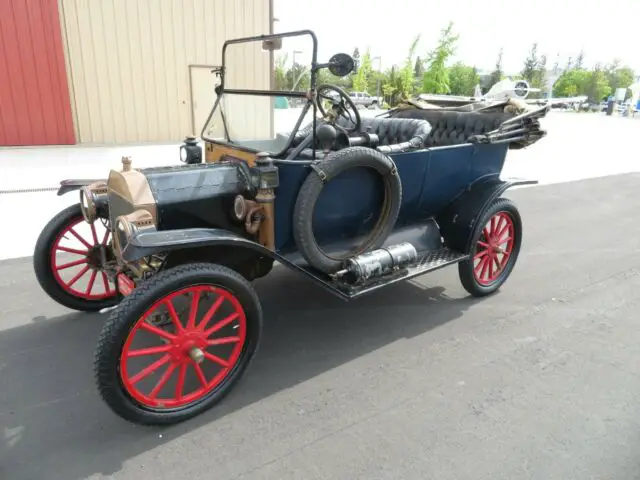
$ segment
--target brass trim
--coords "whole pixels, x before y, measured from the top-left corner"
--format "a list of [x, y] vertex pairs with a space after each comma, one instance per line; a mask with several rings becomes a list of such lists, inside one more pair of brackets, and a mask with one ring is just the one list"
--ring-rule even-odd
[[149, 212], [155, 224], [157, 225], [157, 209], [156, 202], [146, 178], [144, 174], [137, 170], [132, 169], [127, 171], [121, 171], [111, 170], [108, 179], [108, 189], [109, 193], [117, 195], [132, 205], [133, 210], [143, 209]]
[[123, 167], [122, 171], [126, 172], [131, 170], [132, 161], [131, 157], [127, 156], [123, 156], [121, 159], [121, 162]]
[[274, 189], [259, 189], [255, 199], [262, 207], [263, 218], [258, 233], [260, 243], [271, 251], [275, 251], [275, 217], [274, 206], [275, 194]]
[[[120, 232], [122, 231], [124, 235], [127, 242], [129, 241], [131, 231], [130, 226], [126, 220], [122, 222], [120, 221], [124, 219], [124, 216], [119, 216], [114, 220], [114, 224], [112, 227], [112, 246], [114, 254], [119, 258], [121, 258], [122, 250], [123, 246], [120, 241]], [[124, 226], [124, 230], [119, 229], [120, 222]]]
[[[84, 219], [87, 223], [91, 224], [97, 219], [97, 214], [96, 199], [99, 197], [106, 196], [108, 190], [106, 181], [98, 181], [82, 187], [79, 191], [79, 200], [80, 206]], [[86, 201], [86, 209], [84, 204]], [[82, 202], [84, 198], [85, 202]]]
[[[123, 246], [120, 241], [120, 231], [124, 234], [127, 243], [131, 240], [132, 236], [138, 231], [148, 229], [155, 229], [154, 219], [148, 211], [144, 209], [139, 209], [127, 214], [118, 216], [115, 220], [115, 224], [113, 226], [113, 244], [114, 250], [117, 256], [121, 256]], [[123, 226], [122, 230], [118, 227]]]
[[103, 180], [101, 180], [90, 184], [85, 187], [89, 189], [95, 194], [98, 195], [107, 193], [107, 182]]
[[131, 213], [124, 216], [124, 218], [130, 222], [137, 227], [142, 228], [151, 227], [155, 226], [153, 217], [147, 210], [143, 209], [138, 209]]
[[245, 229], [250, 235], [255, 235], [261, 227], [262, 222], [264, 213], [262, 205], [250, 200], [245, 200], [245, 205], [247, 206], [248, 210], [245, 216]]
[[275, 247], [274, 208], [274, 203], [263, 204], [263, 212], [264, 216], [258, 232], [259, 236], [259, 242], [271, 251], [275, 251]]
[[97, 213], [97, 209], [93, 197], [93, 193], [89, 187], [85, 186], [79, 190], [79, 202], [81, 211], [84, 219], [87, 223], [91, 224], [95, 221]]
[[234, 198], [233, 209], [232, 208], [234, 218], [238, 221], [243, 221], [247, 214], [248, 208], [247, 201], [242, 195], [238, 195]]

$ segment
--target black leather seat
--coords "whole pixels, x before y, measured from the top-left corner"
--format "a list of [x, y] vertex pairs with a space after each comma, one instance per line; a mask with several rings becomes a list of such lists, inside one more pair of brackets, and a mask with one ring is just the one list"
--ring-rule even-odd
[[425, 142], [425, 147], [447, 146], [468, 143], [468, 139], [473, 135], [484, 134], [496, 129], [504, 121], [513, 117], [513, 113], [495, 112], [467, 112], [433, 109], [408, 109], [395, 111], [392, 118], [405, 120], [414, 119], [427, 120], [431, 125], [432, 129]]
[[405, 118], [366, 117], [361, 119], [361, 131], [374, 134], [378, 136], [380, 146], [397, 146], [408, 144], [395, 151], [404, 151], [416, 148], [422, 148], [432, 129], [431, 123], [423, 119]]
[[[405, 118], [396, 118], [366, 117], [361, 119], [361, 132], [365, 132], [377, 135], [379, 142], [380, 150], [387, 153], [405, 151], [413, 149], [422, 148], [431, 131], [431, 126], [429, 122], [423, 119]], [[294, 147], [298, 145], [308, 136], [312, 129], [312, 122], [298, 131], [294, 137], [292, 146]], [[347, 127], [351, 125], [341, 117], [338, 121], [338, 125]], [[322, 122], [318, 120], [317, 125]], [[350, 135], [357, 135], [356, 132]]]

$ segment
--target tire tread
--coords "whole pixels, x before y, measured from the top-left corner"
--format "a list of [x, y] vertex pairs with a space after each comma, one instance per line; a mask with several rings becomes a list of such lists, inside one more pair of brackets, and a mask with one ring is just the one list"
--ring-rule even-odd
[[464, 289], [473, 296], [478, 297], [483, 297], [491, 294], [498, 290], [504, 283], [510, 275], [517, 261], [521, 246], [522, 236], [522, 223], [520, 215], [516, 205], [512, 200], [502, 197], [495, 200], [490, 205], [477, 223], [472, 236], [471, 249], [476, 244], [481, 232], [478, 227], [483, 228], [492, 216], [501, 211], [507, 211], [511, 216], [514, 223], [515, 233], [517, 237], [514, 243], [514, 248], [505, 270], [502, 274], [502, 278], [494, 284], [489, 286], [480, 285], [476, 280], [474, 274], [473, 258], [458, 263], [459, 278]]
[[[209, 263], [192, 263], [178, 266], [162, 271], [142, 283], [114, 309], [104, 324], [95, 349], [93, 369], [98, 392], [103, 400], [116, 414], [131, 422], [148, 426], [168, 425], [187, 420], [209, 409], [221, 400], [242, 376], [251, 362], [258, 346], [262, 320], [262, 311], [257, 294], [252, 286], [242, 275], [227, 267]], [[118, 379], [118, 372], [114, 370], [113, 360], [116, 356], [116, 364], [119, 364], [121, 346], [135, 324], [131, 319], [132, 312], [140, 309], [145, 310], [155, 299], [154, 292], [166, 284], [177, 283], [192, 276], [213, 274], [226, 277], [243, 289], [240, 295], [249, 295], [250, 307], [254, 308], [256, 312], [245, 312], [250, 323], [249, 315], [253, 313], [257, 322], [257, 338], [247, 340], [249, 358], [239, 368], [222, 393], [206, 399], [201, 403], [176, 411], [164, 413], [152, 411], [138, 405], [124, 394], [123, 388]], [[246, 303], [241, 301], [243, 308], [247, 309]]]
[[56, 214], [47, 224], [41, 232], [34, 247], [33, 262], [34, 273], [39, 284], [48, 296], [58, 303], [68, 308], [80, 311], [93, 312], [113, 306], [119, 302], [118, 296], [97, 300], [92, 300], [76, 297], [65, 291], [54, 278], [51, 268], [50, 251], [52, 243], [60, 231], [61, 227], [68, 225], [73, 218], [81, 215], [80, 204], [73, 204]]

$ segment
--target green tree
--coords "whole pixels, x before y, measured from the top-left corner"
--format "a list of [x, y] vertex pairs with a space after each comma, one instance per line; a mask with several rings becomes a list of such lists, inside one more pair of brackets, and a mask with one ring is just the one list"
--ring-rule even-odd
[[[605, 74], [612, 92], [614, 92], [618, 88], [626, 88], [635, 82], [635, 74], [634, 70], [627, 66], [620, 66], [620, 60], [614, 59], [614, 61], [605, 68]], [[627, 92], [627, 96], [630, 96], [630, 92]]]
[[414, 74], [414, 62], [415, 52], [419, 43], [421, 36], [417, 35], [411, 45], [408, 52], [404, 63], [398, 74], [397, 80], [395, 78], [396, 88], [396, 96], [402, 98], [408, 98], [415, 92], [415, 86], [413, 72]]
[[287, 85], [287, 72], [286, 65], [288, 54], [286, 53], [283, 55], [279, 55], [275, 60], [275, 65], [274, 69], [275, 77], [275, 89], [281, 91], [288, 90]]
[[414, 77], [420, 79], [423, 77], [424, 71], [424, 67], [423, 62], [420, 57], [421, 56], [417, 56], [414, 68]]
[[503, 48], [501, 48], [498, 55], [494, 69], [491, 73], [489, 79], [488, 83], [486, 86], [487, 89], [490, 89], [494, 85], [503, 79], [503, 68], [502, 64], [503, 60]]
[[565, 72], [567, 70], [571, 70], [573, 67], [573, 58], [571, 57], [569, 57], [565, 68]]
[[540, 60], [538, 56], [537, 49], [538, 47], [537, 42], [534, 42], [524, 63], [523, 71], [521, 71], [521, 75], [529, 84], [533, 84], [539, 67], [539, 62]]
[[472, 96], [476, 85], [480, 83], [480, 78], [475, 67], [466, 65], [460, 62], [458, 62], [451, 67], [450, 67], [448, 72], [449, 78], [450, 93], [453, 95]]
[[575, 63], [573, 67], [577, 69], [583, 69], [584, 65], [584, 59], [585, 55], [583, 50], [581, 50], [578, 55], [575, 61]]
[[326, 84], [330, 84], [338, 86], [344, 89], [351, 89], [351, 84], [349, 77], [338, 77], [330, 73], [329, 69], [320, 69], [317, 74], [317, 85]]
[[384, 99], [384, 101], [389, 103], [390, 105], [392, 102], [392, 98], [396, 91], [395, 87], [390, 83], [384, 83], [382, 87], [382, 91]]
[[385, 96], [389, 96], [389, 102], [391, 102], [391, 97], [396, 93], [398, 84], [397, 75], [397, 69], [395, 65], [388, 69], [385, 73], [385, 79], [383, 83], [382, 88]]
[[386, 78], [385, 73], [376, 70], [372, 70], [371, 74], [368, 78], [367, 89], [366, 89], [370, 94], [375, 95], [382, 95], [382, 90], [378, 91], [378, 84], [381, 90]]
[[360, 55], [358, 47], [355, 47], [354, 51], [352, 56], [355, 62], [356, 70], [358, 68], [360, 60]]
[[536, 98], [542, 98], [548, 89], [547, 81], [546, 76], [547, 78], [547, 58], [544, 54], [540, 56], [530, 84], [531, 87], [540, 89], [540, 92], [533, 92], [528, 96], [533, 99]]
[[287, 70], [285, 78], [286, 78], [286, 90], [297, 91], [301, 91], [308, 90], [310, 86], [310, 73], [307, 67], [303, 65], [297, 63]]
[[423, 91], [427, 93], [446, 94], [450, 92], [449, 77], [446, 63], [455, 52], [455, 45], [460, 35], [453, 34], [453, 22], [449, 22], [448, 26], [441, 30], [440, 37], [436, 48], [429, 52], [427, 56], [427, 69], [423, 76]]
[[353, 79], [353, 91], [367, 91], [368, 87], [368, 80], [371, 76], [373, 70], [371, 56], [368, 48], [362, 58], [361, 64], [358, 70]]
[[554, 86], [553, 95], [557, 97], [569, 97], [579, 95], [586, 95], [587, 85], [590, 79], [591, 73], [583, 69], [572, 69], [570, 70], [566, 70], [558, 79]]
[[605, 72], [598, 63], [597, 63], [592, 72], [586, 86], [586, 94], [591, 102], [597, 103], [601, 101], [611, 93], [611, 89]]

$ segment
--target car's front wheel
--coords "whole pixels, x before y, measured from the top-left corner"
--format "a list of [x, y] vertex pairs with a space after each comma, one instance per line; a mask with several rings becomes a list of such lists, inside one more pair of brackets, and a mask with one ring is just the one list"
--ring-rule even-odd
[[97, 311], [117, 304], [118, 296], [115, 286], [106, 273], [102, 266], [105, 258], [109, 258], [111, 254], [110, 242], [111, 234], [104, 219], [97, 218], [91, 225], [85, 221], [78, 203], [66, 208], [52, 218], [42, 231], [36, 243], [33, 258], [33, 264], [36, 277], [43, 290], [54, 300], [66, 307], [81, 311]]
[[262, 326], [262, 310], [255, 291], [249, 282], [231, 269], [217, 265], [200, 263], [182, 265], [162, 271], [143, 283], [115, 309], [103, 327], [95, 354], [95, 373], [97, 385], [102, 398], [115, 413], [131, 422], [148, 425], [166, 425], [180, 422], [199, 414], [210, 408], [224, 397], [243, 375], [256, 351]]

